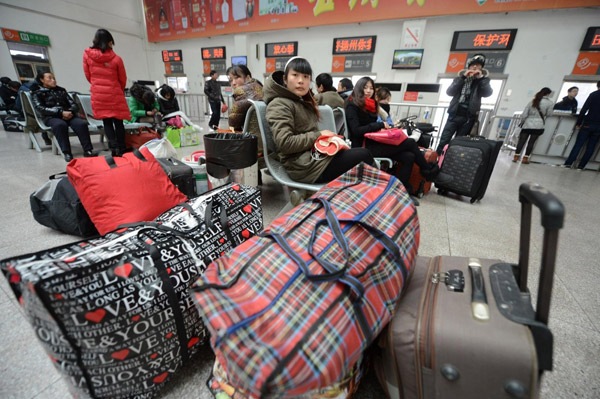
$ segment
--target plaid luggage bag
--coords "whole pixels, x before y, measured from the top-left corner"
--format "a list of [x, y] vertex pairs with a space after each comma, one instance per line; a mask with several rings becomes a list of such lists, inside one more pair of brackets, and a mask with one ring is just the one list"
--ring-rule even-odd
[[227, 385], [238, 391], [233, 397], [309, 397], [309, 393], [337, 384], [349, 375], [367, 347], [391, 319], [395, 305], [414, 262], [419, 242], [419, 225], [415, 209], [402, 184], [395, 178], [374, 168], [361, 164], [326, 186], [310, 199], [275, 221], [260, 235], [242, 244], [227, 256], [214, 261], [192, 286], [194, 299], [211, 335], [211, 343], [218, 362], [228, 377]]
[[65, 378], [74, 397], [111, 398], [151, 398], [180, 367], [206, 342], [207, 332], [190, 297], [189, 285], [201, 274], [209, 263], [262, 229], [262, 211], [259, 191], [255, 188], [231, 184], [176, 206], [159, 216], [155, 221], [126, 225], [104, 236], [2, 261], [0, 266], [48, 355]]

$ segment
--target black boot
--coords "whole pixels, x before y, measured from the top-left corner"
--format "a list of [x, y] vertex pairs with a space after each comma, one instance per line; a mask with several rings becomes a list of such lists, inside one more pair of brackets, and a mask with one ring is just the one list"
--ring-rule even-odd
[[428, 181], [431, 182], [435, 180], [440, 171], [440, 169], [437, 163], [431, 162], [432, 163], [428, 163], [429, 168], [425, 169], [421, 168], [420, 173], [421, 171], [421, 175]]

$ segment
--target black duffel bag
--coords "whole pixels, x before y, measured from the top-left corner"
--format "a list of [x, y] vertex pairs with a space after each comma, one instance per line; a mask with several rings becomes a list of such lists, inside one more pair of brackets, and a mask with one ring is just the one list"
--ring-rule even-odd
[[67, 177], [65, 172], [49, 176], [49, 181], [47, 182], [30, 195], [30, 204], [34, 219], [39, 223], [43, 225], [68, 234], [86, 237], [98, 235], [98, 232], [83, 206], [76, 191]]

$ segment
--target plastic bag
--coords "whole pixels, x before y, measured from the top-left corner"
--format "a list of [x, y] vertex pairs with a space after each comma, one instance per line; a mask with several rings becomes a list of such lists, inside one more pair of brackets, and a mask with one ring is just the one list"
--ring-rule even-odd
[[146, 148], [153, 154], [155, 158], [177, 158], [177, 152], [175, 148], [171, 142], [166, 138], [160, 139], [155, 139], [145, 143], [141, 148]]

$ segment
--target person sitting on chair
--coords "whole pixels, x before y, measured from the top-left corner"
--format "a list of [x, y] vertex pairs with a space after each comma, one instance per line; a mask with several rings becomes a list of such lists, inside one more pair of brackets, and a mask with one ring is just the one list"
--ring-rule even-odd
[[[374, 98], [374, 81], [368, 77], [363, 77], [355, 84], [353, 92], [346, 105], [346, 116], [349, 133], [353, 148], [364, 147], [368, 149], [374, 157], [390, 158], [394, 161], [398, 161], [402, 164], [397, 170], [396, 176], [411, 194], [414, 190], [409, 181], [414, 162], [419, 166], [421, 175], [429, 181], [435, 180], [439, 183], [446, 183], [452, 178], [445, 174], [440, 174], [437, 163], [428, 163], [414, 140], [410, 138], [405, 139], [400, 145], [385, 144], [365, 138], [365, 134], [391, 128], [386, 121], [378, 122], [379, 110], [380, 106]], [[419, 202], [413, 197], [416, 206]]]
[[199, 126], [193, 123], [185, 113], [180, 110], [179, 104], [176, 98], [176, 94], [173, 88], [166, 84], [164, 84], [157, 89], [156, 94], [158, 98], [159, 110], [163, 117], [163, 121], [170, 125], [180, 128], [186, 126], [193, 126], [195, 130], [202, 131], [203, 129]]
[[53, 74], [48, 72], [39, 75], [36, 79], [42, 83], [42, 87], [32, 93], [33, 104], [38, 113], [42, 116], [43, 122], [49, 126], [57, 140], [64, 157], [65, 161], [70, 162], [73, 158], [69, 137], [68, 128], [70, 127], [77, 135], [84, 151], [84, 157], [92, 157], [98, 155], [93, 152], [93, 147], [89, 134], [88, 123], [77, 116], [79, 109], [71, 97], [64, 88], [57, 86], [55, 78]]
[[308, 61], [304, 58], [294, 57], [289, 60], [284, 71], [275, 71], [266, 80], [263, 92], [265, 102], [267, 103], [266, 118], [273, 133], [273, 139], [277, 148], [279, 157], [285, 169], [291, 178], [297, 181], [305, 183], [323, 183], [331, 181], [361, 162], [373, 164], [374, 160], [368, 150], [361, 148], [356, 148], [338, 151], [335, 155], [318, 158], [313, 156], [313, 148], [317, 139], [322, 136], [332, 136], [336, 134], [328, 130], [319, 131], [318, 124], [320, 116], [319, 110], [310, 88], [312, 69]]
[[316, 77], [315, 81], [317, 89], [318, 94], [314, 95], [318, 105], [329, 105], [332, 109], [344, 107], [344, 99], [338, 94], [336, 90], [333, 86], [333, 80], [330, 74], [325, 73], [321, 73]]
[[138, 122], [147, 123], [153, 123], [156, 125], [161, 125], [161, 115], [159, 111], [160, 106], [156, 97], [151, 89], [144, 85], [134, 83], [130, 89], [131, 96], [129, 97], [128, 104], [132, 119], [124, 122], [129, 123], [134, 123]]

